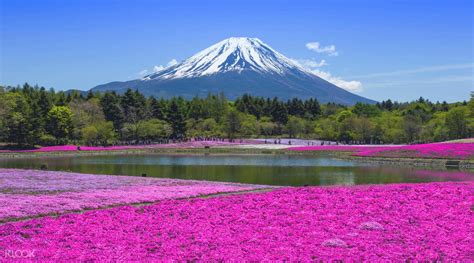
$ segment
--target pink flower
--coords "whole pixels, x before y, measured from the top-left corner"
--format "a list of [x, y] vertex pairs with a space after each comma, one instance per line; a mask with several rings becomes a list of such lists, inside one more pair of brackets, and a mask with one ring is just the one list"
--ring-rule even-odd
[[[135, 207], [125, 206], [54, 217], [47, 217], [0, 225], [0, 250], [11, 249], [28, 249], [36, 251], [34, 260], [43, 261], [223, 261], [329, 261], [333, 260], [378, 262], [383, 261], [472, 261], [474, 218], [471, 208], [473, 201], [474, 182], [443, 183], [374, 185], [349, 187], [324, 187], [282, 188], [268, 192], [199, 199], [165, 200], [152, 205]], [[384, 230], [376, 230], [379, 223]]]
[[[151, 149], [174, 148], [203, 148], [206, 146], [228, 146], [244, 144], [259, 144], [263, 143], [258, 141], [252, 140], [244, 140], [243, 139], [241, 143], [240, 140], [236, 140], [236, 142], [220, 141], [193, 141], [176, 143], [162, 144], [140, 145], [118, 146], [109, 146], [103, 147], [99, 146], [95, 147], [87, 146], [80, 146], [80, 151], [110, 151], [117, 150], [140, 149]], [[78, 146], [74, 145], [63, 145], [61, 146], [50, 146], [42, 147], [37, 149], [29, 150], [0, 150], [0, 152], [59, 152], [78, 151]]]
[[354, 156], [371, 157], [383, 157], [406, 158], [432, 158], [455, 159], [474, 159], [474, 143], [434, 143], [432, 144], [402, 145], [403, 146], [383, 146], [361, 145], [347, 146], [343, 145], [339, 146], [317, 146], [295, 147], [290, 148], [287, 150], [302, 151], [337, 151], [354, 152]]
[[88, 209], [124, 204], [151, 202], [168, 199], [191, 197], [220, 193], [258, 189], [266, 186], [248, 185], [244, 184], [172, 179], [150, 178], [127, 176], [119, 176], [84, 174], [61, 172], [27, 170], [7, 169], [0, 169], [0, 204], [0, 221], [4, 221], [10, 218], [17, 218]]

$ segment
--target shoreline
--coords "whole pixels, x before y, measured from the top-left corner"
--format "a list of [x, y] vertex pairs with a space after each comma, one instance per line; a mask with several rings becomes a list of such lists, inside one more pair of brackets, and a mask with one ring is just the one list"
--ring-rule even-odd
[[[69, 151], [41, 152], [0, 152], [0, 160], [23, 158], [65, 157], [88, 156], [124, 155], [147, 154], [174, 154], [178, 155], [189, 154], [194, 154], [199, 155], [204, 154], [221, 155], [301, 155], [316, 156], [321, 155], [328, 156], [339, 159], [356, 161], [356, 162], [376, 164], [382, 165], [420, 167], [464, 169], [469, 170], [474, 170], [474, 160], [470, 159], [425, 158], [419, 157], [390, 157], [368, 156], [358, 156], [354, 155], [354, 151], [337, 151], [333, 150], [307, 151], [297, 151], [285, 149], [264, 149], [248, 147], [239, 147], [217, 146], [219, 147], [203, 148], [143, 148], [112, 150]], [[447, 167], [447, 162], [453, 162], [458, 164], [451, 167]]]

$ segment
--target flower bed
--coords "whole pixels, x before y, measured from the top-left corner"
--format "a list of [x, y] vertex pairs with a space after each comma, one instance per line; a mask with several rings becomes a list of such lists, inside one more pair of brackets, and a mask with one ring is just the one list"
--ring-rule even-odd
[[456, 183], [400, 184], [381, 186], [287, 188], [265, 193], [238, 195], [207, 199], [169, 200], [148, 206], [136, 207], [128, 206], [61, 216], [57, 218], [48, 217], [0, 225], [0, 250], [23, 250], [34, 251], [34, 260], [47, 261], [136, 261], [143, 260], [210, 261], [327, 261], [334, 260], [359, 261], [472, 261], [474, 220], [472, 210], [474, 182]]
[[458, 159], [474, 159], [474, 143], [434, 143], [432, 144], [427, 144], [409, 145], [393, 148], [368, 149], [361, 151], [356, 154], [357, 156], [376, 157], [393, 157], [398, 158], [402, 157], [407, 158], [435, 158]]
[[123, 176], [95, 175], [61, 172], [7, 169], [0, 169], [0, 221], [5, 221], [9, 219], [34, 216], [55, 213], [61, 213], [66, 211], [88, 209], [123, 204], [146, 202], [151, 202], [166, 199], [190, 197], [220, 193], [258, 189], [266, 186], [247, 185], [243, 184], [185, 180], [150, 178]]
[[296, 147], [289, 148], [288, 150], [301, 151], [337, 151], [354, 152], [354, 156], [371, 157], [381, 157], [404, 158], [432, 158], [455, 159], [474, 159], [474, 143], [434, 143], [432, 144], [404, 145], [402, 146], [372, 146], [368, 145], [352, 146], [340, 145], [342, 146], [318, 146]]
[[352, 152], [356, 152], [361, 151], [378, 148], [386, 148], [382, 146], [368, 146], [364, 145], [359, 146], [343, 145], [328, 145], [326, 146], [304, 146], [294, 147], [288, 148], [288, 150], [299, 151], [333, 151]]
[[253, 140], [265, 144], [265, 140], [267, 144], [282, 145], [294, 145], [298, 146], [313, 145], [321, 145], [322, 142], [326, 145], [334, 145], [337, 143], [330, 141], [315, 140], [305, 139], [299, 139], [291, 138], [293, 139], [285, 138], [259, 138]]
[[[224, 141], [193, 141], [176, 143], [162, 144], [138, 145], [114, 146], [101, 147], [101, 146], [94, 147], [90, 146], [80, 146], [80, 151], [106, 151], [138, 149], [154, 149], [181, 148], [203, 148], [206, 146], [212, 147], [221, 146], [229, 146], [247, 144], [258, 144], [262, 142], [251, 140], [244, 140], [243, 139], [241, 143], [239, 139], [234, 142]], [[0, 154], [2, 152], [8, 153], [19, 152], [61, 152], [78, 151], [78, 146], [74, 145], [63, 145], [59, 146], [49, 146], [41, 147], [36, 149], [24, 150], [0, 150]]]

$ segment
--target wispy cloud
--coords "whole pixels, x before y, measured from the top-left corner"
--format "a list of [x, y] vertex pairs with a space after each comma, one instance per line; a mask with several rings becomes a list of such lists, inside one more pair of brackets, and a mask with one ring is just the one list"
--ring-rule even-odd
[[329, 65], [324, 59], [318, 62], [317, 60], [313, 59], [292, 59], [297, 63], [304, 68], [305, 68], [310, 72], [323, 79], [339, 87], [352, 92], [360, 92], [363, 90], [363, 86], [361, 82], [356, 80], [346, 81], [340, 77], [334, 76], [329, 72], [320, 70], [320, 68]]
[[153, 67], [153, 71], [156, 72], [158, 72], [166, 68], [165, 66], [161, 65], [156, 65]]
[[153, 67], [153, 71], [156, 72], [160, 71], [168, 67], [176, 65], [178, 62], [177, 60], [173, 58], [173, 59], [169, 61], [166, 65], [156, 65]]
[[146, 75], [148, 72], [148, 70], [146, 69], [143, 70], [137, 73], [137, 75], [142, 76]]
[[356, 80], [348, 81], [336, 76], [333, 76], [330, 72], [322, 71], [318, 69], [313, 69], [315, 70], [311, 70], [312, 73], [329, 82], [339, 87], [349, 91], [352, 92], [360, 92], [363, 90], [363, 86], [361, 82]]
[[306, 43], [306, 48], [312, 51], [314, 51], [318, 53], [324, 53], [329, 55], [330, 56], [338, 56], [338, 52], [336, 51], [336, 47], [335, 45], [323, 46], [318, 42], [308, 42], [310, 43]]
[[325, 66], [329, 65], [328, 64], [324, 59], [318, 62], [317, 60], [311, 59], [294, 59], [297, 63], [303, 67], [308, 68], [317, 68]]
[[431, 66], [415, 68], [413, 69], [399, 70], [388, 72], [375, 73], [371, 74], [354, 76], [352, 77], [356, 78], [362, 78], [366, 79], [375, 78], [406, 75], [421, 73], [436, 72], [452, 70], [473, 68], [474, 67], [474, 63], [467, 63], [465, 64], [459, 64], [439, 65]]

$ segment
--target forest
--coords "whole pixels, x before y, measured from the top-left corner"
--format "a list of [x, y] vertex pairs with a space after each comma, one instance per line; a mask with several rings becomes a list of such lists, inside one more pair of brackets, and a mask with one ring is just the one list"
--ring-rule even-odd
[[188, 101], [180, 97], [168, 99], [146, 97], [138, 91], [129, 89], [123, 94], [113, 92], [84, 94], [77, 91], [66, 92], [26, 84], [15, 87], [0, 87], [0, 142], [22, 146], [75, 144], [92, 145], [104, 145], [157, 143], [173, 140], [184, 140], [191, 137], [210, 138], [299, 138], [328, 140], [354, 144], [410, 143], [433, 142], [472, 137], [474, 130], [474, 96], [468, 101], [454, 103], [432, 102], [421, 97], [417, 100], [410, 102], [382, 101], [373, 105], [359, 103], [353, 106], [338, 105], [332, 103], [320, 104], [316, 98], [305, 100], [294, 98], [285, 100], [257, 97], [245, 94], [234, 101], [227, 100], [224, 94], [210, 94], [204, 98], [196, 97]]

